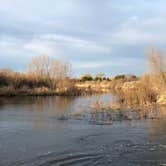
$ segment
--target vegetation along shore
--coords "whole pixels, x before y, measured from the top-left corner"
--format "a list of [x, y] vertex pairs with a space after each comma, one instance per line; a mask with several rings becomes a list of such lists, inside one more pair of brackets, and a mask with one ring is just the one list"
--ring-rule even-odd
[[45, 55], [38, 56], [33, 58], [28, 64], [26, 72], [16, 72], [9, 69], [0, 69], [0, 96], [28, 96], [26, 95], [40, 96], [57, 95], [72, 96], [105, 92], [110, 92], [118, 96], [120, 101], [125, 104], [140, 104], [138, 105], [156, 103], [164, 105], [166, 104], [166, 71], [165, 56], [160, 50], [154, 49], [150, 49], [147, 53], [147, 58], [149, 62], [150, 66], [150, 70], [142, 75], [138, 76], [128, 74], [124, 75], [122, 74], [112, 77], [107, 77], [103, 74], [99, 73], [94, 76], [90, 74], [85, 74], [78, 78], [71, 78], [71, 65], [68, 63], [63, 63], [60, 61]]

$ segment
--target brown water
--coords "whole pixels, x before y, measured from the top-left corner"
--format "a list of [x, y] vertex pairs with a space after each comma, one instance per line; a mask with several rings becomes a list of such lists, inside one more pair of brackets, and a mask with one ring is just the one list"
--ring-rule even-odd
[[[49, 166], [56, 165], [91, 165], [113, 165], [117, 166], [136, 165], [166, 165], [166, 127], [165, 108], [158, 109], [157, 107], [148, 115], [145, 110], [143, 113], [125, 110], [114, 112], [98, 112], [98, 110], [92, 110], [91, 106], [98, 100], [108, 103], [112, 97], [109, 93], [104, 95], [80, 97], [26, 97], [0, 98], [0, 165], [4, 166], [9, 165], [28, 165], [26, 166], [37, 165]], [[110, 121], [113, 123], [103, 123]]]

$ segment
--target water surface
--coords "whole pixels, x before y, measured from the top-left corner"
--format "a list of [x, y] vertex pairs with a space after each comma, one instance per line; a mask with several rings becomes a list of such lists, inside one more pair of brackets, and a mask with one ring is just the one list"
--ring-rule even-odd
[[[89, 123], [89, 113], [92, 108], [91, 106], [97, 101], [102, 101], [107, 104], [113, 97], [109, 94], [80, 97], [24, 97], [0, 98], [0, 165], [25, 165], [29, 166], [34, 165], [110, 165], [150, 165], [166, 165], [166, 118], [162, 115], [157, 118], [145, 119], [139, 118], [121, 120], [115, 119], [111, 125], [100, 125], [93, 123]], [[81, 116], [70, 116], [76, 113], [82, 113]], [[162, 112], [166, 111], [163, 107]]]

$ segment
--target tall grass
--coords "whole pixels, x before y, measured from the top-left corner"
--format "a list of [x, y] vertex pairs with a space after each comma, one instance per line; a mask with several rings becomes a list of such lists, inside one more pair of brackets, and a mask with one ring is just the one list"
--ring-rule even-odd
[[120, 86], [115, 85], [119, 88], [116, 88], [117, 91], [116, 91], [122, 102], [128, 105], [138, 104], [141, 105], [155, 103], [157, 102], [158, 95], [159, 96], [166, 92], [166, 69], [165, 56], [160, 50], [150, 49], [149, 51], [148, 49], [147, 55], [148, 61], [150, 65], [150, 71], [144, 74], [136, 81], [126, 82], [126, 81], [122, 83], [118, 83], [119, 85]]

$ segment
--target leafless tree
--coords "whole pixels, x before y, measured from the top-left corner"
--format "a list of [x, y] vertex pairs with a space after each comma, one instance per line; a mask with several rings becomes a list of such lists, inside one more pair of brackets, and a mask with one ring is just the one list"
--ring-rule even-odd
[[152, 72], [160, 76], [165, 85], [166, 85], [166, 58], [165, 60], [166, 56], [162, 53], [162, 51], [158, 49], [156, 49], [150, 48], [152, 49], [148, 49], [147, 52], [147, 56], [149, 60], [151, 69], [152, 69]]
[[51, 57], [46, 55], [42, 55], [34, 57], [33, 57], [30, 62], [28, 66], [28, 73], [32, 73], [30, 74], [35, 75], [36, 78], [41, 79], [39, 78], [43, 78], [47, 79], [50, 84], [51, 87], [54, 88], [57, 81], [58, 79], [58, 81], [66, 78], [69, 77], [71, 69], [71, 65], [68, 63], [62, 63], [62, 62]]

